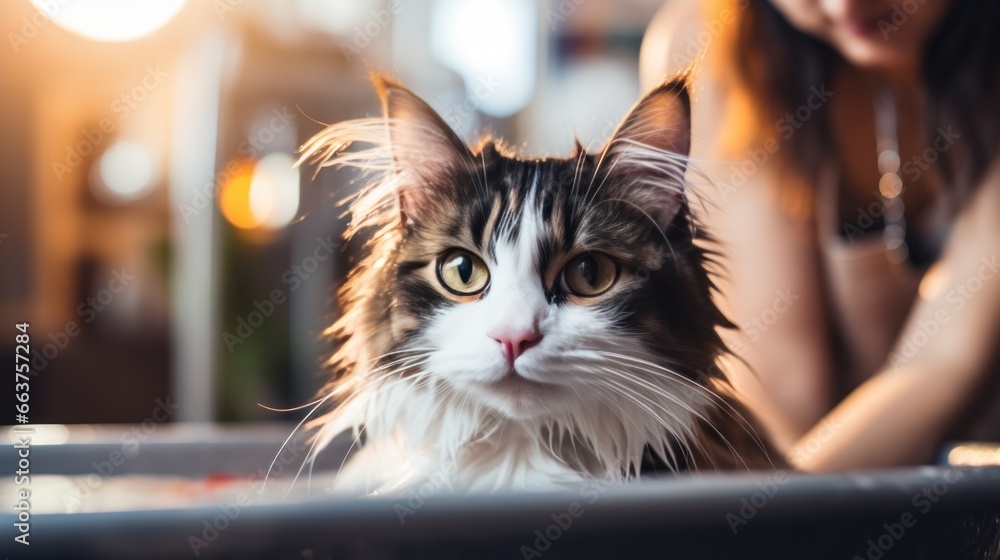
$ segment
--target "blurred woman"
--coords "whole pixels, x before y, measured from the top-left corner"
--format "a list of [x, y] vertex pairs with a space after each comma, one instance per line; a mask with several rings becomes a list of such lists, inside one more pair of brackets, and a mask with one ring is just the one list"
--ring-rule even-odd
[[715, 185], [705, 189], [705, 217], [725, 252], [720, 290], [725, 310], [743, 329], [725, 335], [738, 357], [726, 365], [775, 441], [798, 467], [816, 471], [929, 462], [944, 441], [955, 439], [1000, 439], [1000, 396], [997, 392], [1000, 317], [1000, 4], [992, 0], [732, 0], [705, 2], [671, 0], [652, 23], [643, 44], [640, 71], [645, 88], [694, 62], [694, 164], [707, 173]]

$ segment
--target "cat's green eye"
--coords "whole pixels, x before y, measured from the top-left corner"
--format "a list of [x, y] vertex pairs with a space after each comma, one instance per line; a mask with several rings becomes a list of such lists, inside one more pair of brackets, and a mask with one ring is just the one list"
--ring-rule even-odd
[[456, 295], [466, 296], [478, 294], [485, 289], [489, 282], [490, 276], [488, 268], [480, 258], [463, 249], [453, 249], [443, 254], [438, 263], [438, 279], [445, 288]]
[[606, 255], [595, 252], [584, 252], [573, 258], [564, 268], [562, 274], [563, 289], [581, 297], [594, 297], [600, 295], [610, 289], [618, 279], [619, 267], [615, 261]]

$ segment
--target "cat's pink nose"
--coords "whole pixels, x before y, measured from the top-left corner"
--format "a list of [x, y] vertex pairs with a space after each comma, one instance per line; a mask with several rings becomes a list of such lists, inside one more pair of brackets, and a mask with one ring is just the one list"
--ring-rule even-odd
[[515, 360], [527, 350], [532, 347], [537, 345], [541, 340], [542, 336], [537, 329], [509, 329], [490, 336], [501, 345], [503, 354], [508, 363], [513, 364]]

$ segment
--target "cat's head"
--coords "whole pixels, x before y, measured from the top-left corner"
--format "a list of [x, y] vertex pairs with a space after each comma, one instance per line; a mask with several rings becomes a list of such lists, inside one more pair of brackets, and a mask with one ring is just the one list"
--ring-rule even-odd
[[[579, 147], [571, 158], [530, 159], [518, 157], [489, 139], [469, 149], [434, 110], [408, 89], [385, 79], [375, 79], [384, 107], [384, 119], [364, 119], [332, 126], [304, 149], [325, 164], [351, 165], [379, 173], [352, 201], [352, 234], [370, 236], [368, 256], [353, 273], [341, 295], [346, 312], [334, 330], [345, 342], [336, 363], [357, 373], [390, 370], [408, 354], [411, 366], [426, 378], [471, 401], [513, 419], [581, 413], [625, 398], [659, 415], [671, 396], [684, 401], [692, 386], [705, 384], [723, 346], [714, 329], [728, 323], [713, 303], [704, 250], [694, 242], [701, 237], [688, 210], [687, 158], [690, 144], [690, 98], [683, 78], [662, 83], [634, 106], [604, 147], [591, 153]], [[372, 149], [342, 153], [351, 142], [366, 142]]]

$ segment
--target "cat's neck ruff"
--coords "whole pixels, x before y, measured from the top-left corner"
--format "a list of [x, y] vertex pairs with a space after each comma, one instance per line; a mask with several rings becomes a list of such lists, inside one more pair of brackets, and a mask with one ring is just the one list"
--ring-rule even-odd
[[679, 397], [676, 403], [651, 401], [637, 405], [635, 400], [605, 397], [595, 402], [582, 402], [555, 415], [511, 419], [448, 388], [427, 382], [427, 377], [416, 375], [373, 383], [351, 395], [322, 427], [317, 452], [338, 434], [348, 430], [365, 443], [347, 461], [338, 475], [334, 492], [355, 495], [399, 494], [429, 484], [449, 492], [468, 493], [508, 490], [554, 490], [593, 481], [621, 482], [638, 472], [643, 454], [648, 448], [661, 455], [668, 464], [676, 463], [673, 446], [676, 442], [698, 444], [692, 428], [712, 404], [704, 392], [693, 386], [649, 387], [652, 392], [670, 390]]

